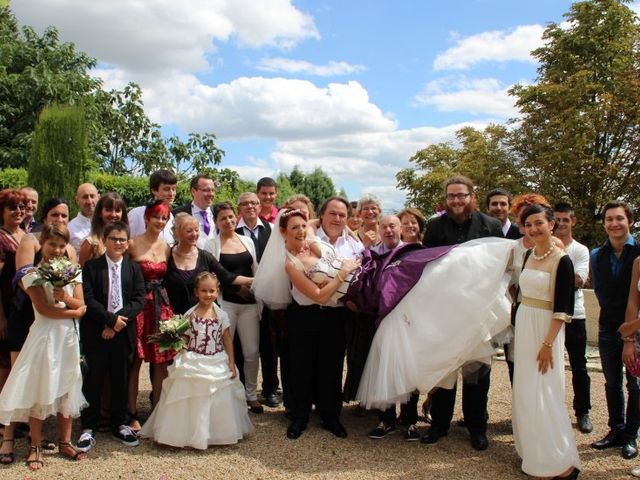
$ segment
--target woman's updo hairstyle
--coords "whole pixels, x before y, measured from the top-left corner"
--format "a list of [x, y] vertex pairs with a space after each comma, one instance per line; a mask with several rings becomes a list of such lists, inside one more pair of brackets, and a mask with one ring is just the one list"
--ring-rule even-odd
[[297, 216], [301, 218], [305, 221], [309, 221], [303, 211], [299, 209], [284, 209], [280, 216], [279, 225], [280, 229], [286, 230], [288, 223], [290, 219]]
[[542, 204], [533, 204], [528, 206], [524, 209], [520, 215], [520, 220], [522, 225], [524, 225], [526, 221], [527, 217], [531, 216], [531, 215], [543, 213], [547, 221], [555, 221], [554, 213], [550, 206]]

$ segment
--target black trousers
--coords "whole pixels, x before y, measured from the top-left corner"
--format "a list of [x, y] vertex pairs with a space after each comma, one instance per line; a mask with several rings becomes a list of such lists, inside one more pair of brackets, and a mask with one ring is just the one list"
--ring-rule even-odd
[[[417, 392], [412, 393], [408, 401], [400, 405], [400, 419], [403, 424], [408, 425], [413, 425], [417, 423], [418, 419], [418, 407], [419, 393]], [[386, 426], [395, 426], [396, 422], [396, 408], [395, 405], [379, 413], [379, 421], [383, 421]]]
[[573, 402], [573, 406], [576, 416], [580, 416], [588, 413], [591, 408], [590, 397], [590, 378], [588, 374], [586, 358], [586, 345], [587, 339], [585, 319], [574, 319], [569, 323], [565, 323], [565, 345], [568, 355], [572, 373], [572, 383], [574, 395]]
[[[463, 381], [462, 407], [465, 423], [469, 432], [485, 434], [487, 427], [487, 412], [488, 392], [490, 384], [490, 368], [485, 374], [479, 377], [477, 383], [468, 383]], [[431, 406], [432, 426], [441, 434], [445, 434], [448, 432], [453, 415], [456, 397], [457, 385], [452, 389], [439, 388], [433, 393]]]
[[96, 429], [100, 419], [102, 390], [107, 374], [109, 375], [111, 397], [110, 402], [110, 422], [112, 430], [116, 431], [119, 426], [127, 424], [128, 415], [127, 410], [128, 376], [131, 360], [131, 346], [126, 329], [115, 335], [113, 339], [109, 340], [100, 339], [97, 343], [82, 346], [88, 365], [88, 370], [84, 379], [82, 391], [89, 404], [81, 413], [81, 423], [83, 429]]
[[311, 409], [312, 401], [316, 403], [317, 409], [322, 419], [326, 422], [338, 421], [342, 406], [342, 377], [345, 347], [344, 330], [344, 318], [346, 312], [344, 308], [323, 308], [317, 305], [303, 306], [293, 303], [287, 313], [287, 328], [289, 339], [291, 385], [290, 406], [292, 419], [307, 423]]

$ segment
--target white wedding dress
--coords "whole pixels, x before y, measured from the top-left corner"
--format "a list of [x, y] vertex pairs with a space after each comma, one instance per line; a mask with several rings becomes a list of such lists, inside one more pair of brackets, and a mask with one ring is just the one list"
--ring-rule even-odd
[[[564, 337], [564, 326], [559, 332], [553, 344], [552, 353], [555, 365], [542, 375], [538, 370], [537, 355], [548, 332], [552, 317], [552, 311], [521, 304], [517, 311], [515, 336], [516, 340], [514, 364], [515, 368], [513, 383], [513, 432], [516, 450], [522, 459], [522, 470], [527, 474], [538, 477], [552, 477], [563, 473], [571, 467], [580, 468], [580, 461], [572, 428], [565, 402]], [[520, 288], [523, 296], [541, 300], [552, 301], [549, 273], [525, 268], [520, 275]]]
[[[6, 425], [12, 422], [28, 422], [29, 416], [41, 419], [60, 413], [67, 417], [78, 417], [81, 409], [88, 405], [82, 393], [82, 376], [80, 368], [80, 353], [77, 327], [72, 319], [51, 319], [34, 310], [35, 319], [30, 329], [27, 337], [0, 395], [0, 423]], [[37, 277], [37, 272], [30, 272], [23, 277], [22, 282], [25, 288], [29, 288]], [[53, 304], [52, 287], [49, 282], [43, 285], [48, 302]], [[67, 284], [64, 288], [69, 295], [73, 295], [73, 287]], [[81, 277], [77, 276], [76, 282], [81, 282]]]
[[177, 447], [190, 447], [198, 449], [205, 449], [210, 445], [223, 445], [234, 444], [254, 430], [248, 415], [244, 388], [238, 377], [230, 378], [227, 355], [222, 344], [222, 334], [229, 326], [228, 315], [215, 305], [218, 319], [200, 318], [192, 315], [195, 307], [186, 312], [187, 316], [191, 315], [192, 328], [188, 334], [190, 338], [187, 348], [177, 354], [168, 369], [169, 375], [163, 382], [160, 400], [140, 432], [141, 436], [152, 438], [158, 443]]
[[405, 402], [416, 388], [425, 394], [436, 386], [452, 388], [459, 368], [479, 363], [489, 364], [495, 351], [491, 339], [510, 325], [510, 303], [507, 292], [510, 275], [508, 271], [514, 241], [497, 238], [484, 238], [466, 242], [457, 246], [444, 256], [426, 265], [418, 282], [382, 321], [375, 335], [358, 390], [357, 399], [368, 408], [384, 409], [391, 405]]

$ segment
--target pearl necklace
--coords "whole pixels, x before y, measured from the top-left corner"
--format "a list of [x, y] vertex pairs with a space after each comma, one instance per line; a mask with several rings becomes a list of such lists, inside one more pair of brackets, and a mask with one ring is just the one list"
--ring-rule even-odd
[[544, 253], [544, 254], [540, 256], [536, 256], [535, 253], [535, 246], [532, 252], [532, 256], [534, 260], [538, 261], [542, 261], [543, 260], [553, 253], [554, 249], [555, 249], [556, 245], [554, 241], [552, 241], [550, 245], [550, 246], [549, 250]]

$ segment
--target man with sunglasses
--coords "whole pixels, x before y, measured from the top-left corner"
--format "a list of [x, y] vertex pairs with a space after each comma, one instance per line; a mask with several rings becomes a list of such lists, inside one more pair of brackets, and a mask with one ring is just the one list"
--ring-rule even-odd
[[[462, 176], [455, 176], [448, 179], [445, 184], [446, 209], [444, 214], [431, 219], [427, 225], [423, 244], [428, 247], [433, 247], [458, 244], [474, 239], [493, 236], [503, 238], [502, 225], [500, 221], [478, 211], [474, 191], [474, 184], [469, 178]], [[488, 391], [490, 383], [490, 366], [483, 365], [475, 373], [474, 378], [463, 378], [462, 405], [465, 423], [470, 433], [471, 446], [477, 450], [485, 450], [489, 444], [486, 436]], [[431, 411], [432, 421], [431, 426], [421, 439], [421, 443], [436, 443], [442, 436], [447, 436], [453, 415], [456, 395], [456, 386], [455, 381], [452, 389], [439, 388], [433, 393]]]

